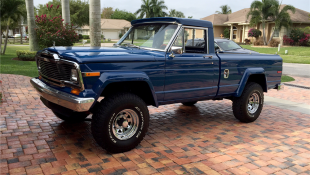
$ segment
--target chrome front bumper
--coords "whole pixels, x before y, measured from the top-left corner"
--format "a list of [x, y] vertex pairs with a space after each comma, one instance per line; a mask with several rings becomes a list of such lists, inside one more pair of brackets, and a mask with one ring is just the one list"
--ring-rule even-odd
[[33, 78], [29, 81], [32, 85], [38, 92], [43, 98], [51, 102], [59, 105], [72, 110], [75, 111], [81, 112], [85, 111], [89, 111], [90, 107], [91, 107], [95, 100], [94, 98], [83, 98], [77, 97], [72, 95], [55, 89], [47, 85], [43, 82], [37, 78]]

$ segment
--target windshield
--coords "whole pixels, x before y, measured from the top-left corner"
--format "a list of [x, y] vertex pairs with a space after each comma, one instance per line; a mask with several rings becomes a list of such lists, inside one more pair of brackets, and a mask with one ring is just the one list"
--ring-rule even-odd
[[243, 48], [239, 46], [239, 45], [232, 41], [228, 40], [226, 41], [217, 42], [217, 45], [224, 51], [233, 50]]
[[122, 46], [133, 47], [149, 48], [154, 49], [164, 50], [171, 39], [176, 30], [178, 26], [179, 25], [169, 24], [143, 24], [145, 25], [141, 25], [135, 26], [126, 34], [127, 36], [124, 40], [119, 43], [118, 44]]

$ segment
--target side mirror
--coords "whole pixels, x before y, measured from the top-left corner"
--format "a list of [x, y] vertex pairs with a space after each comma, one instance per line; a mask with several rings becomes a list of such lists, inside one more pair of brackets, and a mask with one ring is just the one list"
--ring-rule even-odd
[[183, 52], [183, 48], [181, 47], [176, 46], [172, 46], [171, 48], [171, 52], [175, 54], [182, 54]]

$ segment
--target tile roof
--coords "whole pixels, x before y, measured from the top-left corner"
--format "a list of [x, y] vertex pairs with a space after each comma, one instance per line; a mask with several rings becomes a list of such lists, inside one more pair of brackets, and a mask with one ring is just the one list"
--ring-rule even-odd
[[[250, 17], [247, 20], [247, 14], [250, 10], [250, 8], [247, 8], [240, 10], [230, 14], [214, 14], [200, 19], [209, 21], [213, 23], [213, 25], [225, 25], [231, 23], [249, 23]], [[291, 19], [293, 23], [310, 23], [309, 15], [310, 13], [297, 8], [294, 14], [290, 11], [289, 12]], [[281, 9], [285, 6], [287, 5], [281, 5]]]

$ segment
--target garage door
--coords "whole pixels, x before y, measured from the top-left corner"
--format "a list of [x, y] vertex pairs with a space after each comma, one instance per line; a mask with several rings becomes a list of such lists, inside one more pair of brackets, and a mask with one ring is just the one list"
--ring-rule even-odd
[[119, 35], [117, 31], [104, 31], [103, 34], [106, 39], [110, 39], [108, 38], [113, 39], [119, 39]]

